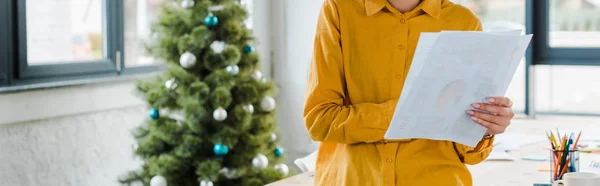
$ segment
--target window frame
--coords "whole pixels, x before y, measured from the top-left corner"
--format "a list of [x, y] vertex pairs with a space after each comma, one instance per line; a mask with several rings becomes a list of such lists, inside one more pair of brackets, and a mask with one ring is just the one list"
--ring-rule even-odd
[[550, 2], [545, 0], [543, 1], [538, 1], [534, 0], [531, 4], [535, 9], [531, 8], [533, 15], [533, 21], [536, 23], [532, 25], [533, 29], [533, 33], [536, 37], [533, 47], [535, 51], [534, 56], [533, 65], [568, 65], [585, 66], [587, 65], [600, 66], [600, 53], [598, 51], [600, 47], [551, 47], [549, 43], [550, 41], [549, 34], [550, 36]]
[[26, 0], [8, 0], [0, 2], [0, 25], [7, 25], [5, 26], [0, 26], [0, 92], [33, 89], [37, 87], [44, 87], [63, 86], [73, 84], [80, 84], [82, 81], [75, 83], [78, 80], [93, 80], [84, 82], [94, 82], [94, 80], [102, 81], [102, 79], [114, 79], [115, 77], [135, 75], [163, 70], [164, 68], [158, 64], [130, 67], [125, 66], [124, 40], [124, 2], [121, 0], [104, 0], [104, 6], [105, 31], [106, 59], [87, 61], [73, 61], [68, 63], [52, 64], [28, 65], [27, 59], [26, 6]]

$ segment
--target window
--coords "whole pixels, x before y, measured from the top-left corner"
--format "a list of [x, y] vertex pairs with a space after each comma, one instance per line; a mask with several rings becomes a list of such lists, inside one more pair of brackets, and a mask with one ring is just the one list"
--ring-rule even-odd
[[36, 0], [25, 0], [26, 17], [27, 61], [29, 65], [39, 65], [57, 63], [90, 62], [96, 62], [107, 57], [106, 50], [106, 43], [105, 10], [105, 4], [104, 0], [62, 0], [58, 1]]
[[[502, 31], [519, 29], [525, 31], [525, 15], [526, 7], [525, 0], [459, 0], [454, 2], [459, 3], [473, 11], [481, 21], [484, 31]], [[512, 108], [516, 111], [521, 112], [525, 110], [526, 95], [525, 86], [525, 59], [523, 58], [519, 66], [507, 91], [506, 96], [512, 99], [514, 104]]]
[[[155, 38], [151, 31], [151, 26], [162, 14], [162, 6], [166, 3], [174, 3], [169, 0], [22, 0], [6, 0], [0, 2], [0, 91], [21, 85], [43, 85], [48, 82], [54, 82], [104, 77], [114, 77], [123, 75], [155, 71], [160, 70], [160, 61], [147, 53], [146, 48]], [[252, 0], [239, 0], [247, 9], [252, 17]], [[251, 17], [244, 23], [251, 29], [252, 25]]]
[[161, 14], [162, 6], [165, 0], [125, 0], [124, 25], [125, 37], [125, 67], [129, 67], [153, 65], [157, 63], [153, 57], [146, 53], [146, 47], [152, 40], [153, 36], [151, 32], [151, 26]]
[[550, 0], [550, 7], [549, 44], [552, 47], [600, 47], [600, 0], [589, 0], [585, 1], [579, 0]]

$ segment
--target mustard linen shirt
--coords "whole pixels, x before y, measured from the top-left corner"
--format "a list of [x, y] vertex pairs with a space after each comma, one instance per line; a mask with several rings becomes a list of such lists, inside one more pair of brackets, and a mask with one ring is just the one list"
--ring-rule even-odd
[[414, 54], [417, 43], [421, 32], [438, 32], [442, 30], [463, 30], [468, 31], [481, 30], [481, 24], [477, 17], [466, 8], [446, 0], [423, 0], [418, 7], [408, 13], [401, 13], [392, 7], [387, 0], [325, 0], [319, 16], [314, 47], [314, 55], [309, 69], [304, 116], [306, 127], [311, 138], [320, 142], [315, 178], [316, 186], [333, 186], [343, 185], [356, 186], [472, 186], [472, 178], [465, 164], [476, 164], [484, 160], [492, 150], [493, 138], [483, 140], [475, 147], [469, 147], [447, 141], [416, 139], [400, 141], [388, 141], [383, 139], [392, 117]]

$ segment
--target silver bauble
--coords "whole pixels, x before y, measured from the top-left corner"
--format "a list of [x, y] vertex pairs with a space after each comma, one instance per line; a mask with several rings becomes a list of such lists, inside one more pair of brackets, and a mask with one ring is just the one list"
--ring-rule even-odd
[[227, 117], [227, 111], [224, 109], [220, 107], [215, 110], [214, 110], [213, 114], [213, 118], [217, 121], [224, 121]]
[[214, 186], [213, 182], [209, 180], [205, 179], [201, 181], [199, 185], [200, 186]]
[[226, 67], [226, 71], [232, 74], [233, 75], [238, 75], [240, 70], [238, 66], [236, 65], [231, 65]]
[[260, 81], [262, 78], [263, 77], [261, 72], [258, 70], [253, 71], [250, 75], [251, 77], [252, 78], [257, 81]]
[[272, 133], [271, 135], [271, 139], [272, 141], [276, 141], [277, 140], [277, 136], [276, 133]]
[[275, 109], [276, 105], [275, 99], [273, 97], [267, 96], [261, 100], [261, 101], [260, 105], [262, 110], [268, 112], [269, 112]]
[[226, 45], [225, 42], [221, 41], [213, 41], [210, 46], [210, 47], [213, 51], [213, 52], [218, 54], [223, 52], [225, 48]]
[[252, 162], [252, 166], [256, 168], [263, 169], [267, 167], [269, 162], [268, 158], [264, 155], [262, 154], [258, 154], [257, 156], [253, 158]]
[[273, 167], [284, 175], [282, 176], [287, 176], [289, 172], [289, 167], [285, 164], [278, 164]]
[[195, 66], [196, 62], [196, 56], [193, 54], [189, 52], [185, 52], [185, 53], [181, 55], [180, 60], [180, 65], [184, 68], [190, 68], [194, 66]]
[[250, 114], [252, 114], [254, 112], [254, 108], [252, 104], [247, 104], [249, 105], [243, 105], [242, 108], [244, 111]]
[[191, 8], [193, 7], [195, 3], [194, 0], [183, 0], [181, 3], [181, 7], [184, 8]]
[[150, 181], [150, 186], [167, 186], [167, 181], [163, 176], [157, 175], [153, 177], [152, 178]]
[[165, 83], [165, 87], [169, 90], [173, 90], [177, 88], [178, 86], [178, 85], [175, 80], [174, 78], [171, 79], [166, 81]]

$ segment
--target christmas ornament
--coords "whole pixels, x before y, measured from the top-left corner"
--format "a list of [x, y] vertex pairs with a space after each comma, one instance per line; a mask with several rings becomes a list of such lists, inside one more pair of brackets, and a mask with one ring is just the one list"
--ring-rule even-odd
[[159, 111], [155, 108], [151, 108], [149, 112], [149, 114], [150, 118], [155, 120], [159, 118]]
[[213, 114], [213, 118], [217, 121], [224, 121], [227, 117], [227, 111], [224, 109], [220, 107], [215, 110], [214, 110]]
[[174, 78], [171, 79], [166, 81], [165, 83], [165, 87], [170, 90], [172, 90], [176, 89], [178, 85], [175, 80]]
[[150, 186], [167, 186], [167, 182], [165, 178], [163, 176], [157, 175], [153, 177], [150, 182]]
[[180, 65], [184, 68], [189, 68], [193, 67], [196, 63], [196, 56], [193, 54], [189, 52], [185, 52], [185, 53], [181, 55], [180, 60]]
[[213, 52], [218, 54], [222, 53], [225, 48], [226, 44], [225, 42], [221, 41], [213, 41], [210, 46], [210, 47], [213, 51]]
[[242, 109], [246, 112], [250, 114], [252, 114], [254, 112], [254, 108], [252, 104], [250, 104], [242, 106]]
[[206, 26], [210, 28], [214, 27], [218, 25], [219, 21], [218, 17], [214, 16], [211, 12], [205, 19], [204, 21]]
[[238, 66], [236, 65], [230, 65], [226, 67], [226, 71], [232, 74], [233, 75], [238, 75], [240, 70]]
[[236, 170], [234, 169], [230, 169], [226, 167], [222, 169], [219, 172], [225, 176], [225, 177], [229, 179], [233, 179], [235, 178]]
[[168, 114], [168, 118], [169, 118], [176, 121], [184, 121], [185, 119], [185, 112], [183, 110], [180, 110], [176, 111], [170, 111]]
[[253, 158], [252, 162], [252, 166], [256, 168], [263, 169], [267, 167], [268, 165], [268, 159], [265, 155], [261, 154], [260, 154]]
[[289, 172], [289, 167], [285, 164], [278, 164], [273, 167], [284, 175], [282, 176], [287, 176]]
[[191, 8], [193, 7], [195, 3], [194, 0], [183, 0], [181, 3], [181, 7], [185, 8], [188, 9], [186, 8]]
[[275, 149], [274, 152], [275, 156], [278, 157], [282, 156], [284, 152], [283, 148], [279, 147]]
[[260, 81], [262, 78], [263, 77], [261, 72], [258, 70], [256, 70], [252, 72], [250, 76], [255, 80], [258, 81]]
[[271, 111], [275, 109], [276, 103], [273, 97], [267, 96], [262, 99], [260, 105], [262, 110], [267, 112]]
[[262, 83], [267, 83], [268, 81], [269, 80], [265, 77], [264, 76], [261, 80]]
[[274, 133], [271, 134], [271, 139], [272, 141], [276, 141], [277, 139], [277, 135]]
[[229, 150], [227, 146], [223, 144], [222, 144], [219, 143], [214, 145], [213, 150], [215, 154], [215, 155], [219, 156], [223, 156], [227, 154]]
[[254, 49], [252, 46], [248, 45], [247, 45], [243, 48], [243, 52], [246, 54], [251, 53], [255, 50]]
[[201, 181], [199, 185], [202, 186], [214, 186], [213, 182], [209, 180], [205, 179]]

